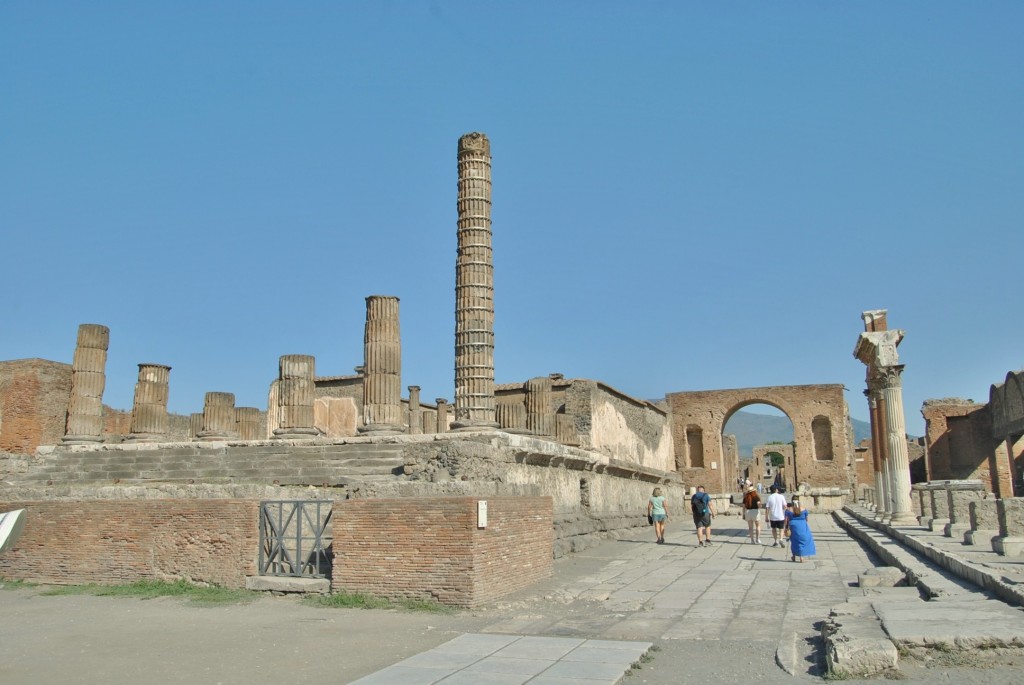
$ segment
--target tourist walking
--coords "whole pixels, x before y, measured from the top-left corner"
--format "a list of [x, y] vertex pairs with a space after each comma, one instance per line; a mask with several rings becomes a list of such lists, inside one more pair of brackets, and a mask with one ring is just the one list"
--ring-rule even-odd
[[803, 562], [805, 556], [812, 556], [816, 554], [815, 544], [808, 520], [808, 511], [802, 508], [798, 500], [794, 499], [791, 510], [786, 512], [786, 529], [788, 530], [791, 547], [791, 560], [795, 562]]
[[716, 514], [713, 504], [703, 485], [699, 485], [696, 492], [691, 498], [691, 508], [699, 547], [711, 546], [712, 525], [711, 520]]
[[660, 488], [654, 488], [652, 495], [649, 500], [648, 505], [648, 516], [652, 518], [656, 534], [658, 544], [664, 544], [664, 540], [665, 522], [668, 517], [668, 513], [664, 497]]
[[748, 536], [751, 544], [760, 544], [760, 518], [761, 500], [753, 485], [748, 482], [747, 489], [742, 501], [744, 512], [744, 518], [748, 525]]
[[786, 522], [786, 506], [787, 504], [785, 496], [779, 493], [777, 486], [773, 485], [770, 488], [770, 493], [765, 502], [765, 521], [770, 527], [773, 538], [772, 547], [784, 546], [783, 533]]

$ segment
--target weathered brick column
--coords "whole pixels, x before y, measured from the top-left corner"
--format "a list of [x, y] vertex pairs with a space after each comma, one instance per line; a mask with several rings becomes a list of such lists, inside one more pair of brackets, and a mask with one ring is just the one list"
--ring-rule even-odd
[[555, 420], [552, 405], [552, 389], [553, 383], [551, 377], [537, 377], [527, 381], [525, 385], [526, 396], [525, 403], [527, 418], [526, 427], [532, 434], [547, 437], [553, 437], [555, 432], [554, 424]]
[[996, 500], [999, 529], [999, 535], [992, 540], [992, 547], [995, 552], [1005, 556], [1016, 557], [1024, 554], [1024, 498], [1008, 498]]
[[437, 421], [436, 428], [436, 433], [448, 433], [449, 423], [448, 402], [446, 398], [436, 398], [436, 417]]
[[391, 435], [405, 432], [401, 403], [401, 351], [399, 313], [399, 297], [377, 296], [366, 297], [366, 316], [364, 340], [363, 423], [358, 432], [365, 434]]
[[144, 363], [138, 365], [139, 369], [138, 381], [135, 390], [130, 431], [127, 440], [145, 442], [155, 442], [166, 438], [168, 431], [168, 416], [169, 376], [170, 366]]
[[964, 543], [970, 545], [977, 545], [986, 550], [992, 549], [992, 542], [999, 534], [999, 520], [996, 499], [986, 499], [974, 501], [969, 504], [970, 522], [970, 529], [964, 533]]
[[467, 430], [497, 428], [494, 385], [494, 317], [491, 212], [491, 161], [489, 140], [483, 133], [469, 133], [460, 138], [458, 148], [458, 252], [456, 266], [455, 400], [455, 415], [454, 430]]
[[235, 397], [233, 393], [219, 392], [207, 392], [205, 396], [203, 416], [203, 428], [197, 437], [203, 441], [212, 441], [238, 439], [235, 416]]
[[253, 407], [238, 407], [236, 410], [236, 424], [238, 433], [241, 440], [256, 440], [260, 439], [259, 427], [260, 421], [260, 409]]
[[109, 327], [96, 324], [81, 324], [78, 329], [77, 342], [72, 365], [72, 378], [65, 433], [62, 442], [69, 445], [82, 444], [81, 445], [102, 443], [103, 421], [102, 397], [105, 385], [105, 366], [109, 341]]
[[418, 386], [408, 386], [409, 398], [409, 409], [408, 413], [409, 419], [408, 434], [423, 434], [423, 412], [420, 403], [420, 394], [421, 388]]
[[311, 439], [320, 434], [315, 427], [314, 414], [315, 390], [315, 356], [294, 354], [281, 356], [279, 360], [279, 380], [277, 386], [278, 409], [280, 424], [273, 432], [274, 439]]

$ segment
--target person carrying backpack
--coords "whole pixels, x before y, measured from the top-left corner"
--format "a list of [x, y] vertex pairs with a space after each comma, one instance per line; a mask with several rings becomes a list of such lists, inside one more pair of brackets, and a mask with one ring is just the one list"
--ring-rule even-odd
[[712, 532], [711, 521], [715, 514], [714, 506], [709, 495], [706, 493], [703, 485], [699, 485], [696, 492], [691, 498], [691, 508], [694, 522], [696, 529], [699, 547], [711, 546], [712, 542], [711, 538]]

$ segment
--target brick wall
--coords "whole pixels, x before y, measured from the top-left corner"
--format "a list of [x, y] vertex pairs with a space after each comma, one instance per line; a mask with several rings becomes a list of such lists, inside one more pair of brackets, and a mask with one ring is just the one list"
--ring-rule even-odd
[[26, 509], [25, 527], [17, 544], [0, 558], [0, 577], [55, 584], [116, 584], [144, 579], [165, 580], [183, 579], [231, 588], [244, 588], [245, 576], [257, 574], [259, 501], [255, 500], [222, 500], [153, 500], [4, 502], [0, 510]]
[[50, 445], [58, 443], [64, 434], [67, 407], [71, 384], [71, 365], [39, 359], [25, 359], [0, 362], [0, 450], [24, 454], [33, 454], [39, 445]]
[[[553, 570], [552, 498], [546, 497], [456, 497], [348, 500], [335, 503], [332, 524], [334, 538], [333, 591], [367, 592], [382, 597], [434, 599], [446, 604], [474, 606], [508, 594], [550, 576]], [[484, 499], [488, 506], [488, 525], [484, 530], [477, 527], [477, 502]]]

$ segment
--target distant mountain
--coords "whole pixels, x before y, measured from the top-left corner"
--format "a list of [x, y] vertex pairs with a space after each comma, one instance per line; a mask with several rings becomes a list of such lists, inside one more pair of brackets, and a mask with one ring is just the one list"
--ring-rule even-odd
[[[740, 457], [750, 457], [754, 446], [777, 442], [789, 443], [793, 440], [792, 426], [788, 417], [765, 415], [742, 411], [738, 411], [729, 419], [724, 433], [736, 435]], [[870, 424], [852, 418], [855, 445], [865, 438], [870, 438]]]

